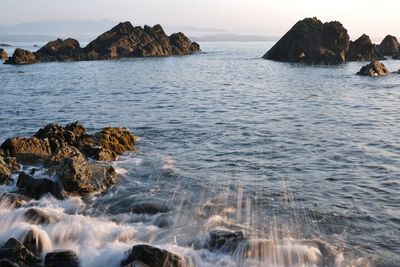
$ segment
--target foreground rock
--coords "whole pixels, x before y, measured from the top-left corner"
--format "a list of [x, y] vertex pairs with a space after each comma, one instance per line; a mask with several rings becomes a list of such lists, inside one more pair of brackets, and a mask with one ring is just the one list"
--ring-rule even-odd
[[45, 259], [45, 267], [79, 267], [80, 265], [79, 260], [77, 256], [73, 251], [68, 250], [66, 251], [58, 251], [46, 254]]
[[42, 160], [50, 156], [51, 152], [50, 146], [48, 140], [43, 140], [35, 137], [27, 138], [17, 137], [15, 138], [9, 138], [1, 145], [1, 149], [3, 149], [8, 156], [16, 157], [17, 161], [21, 163], [33, 163], [37, 161]]
[[371, 42], [370, 37], [364, 34], [359, 38], [353, 42], [350, 43], [350, 45], [347, 58], [349, 61], [372, 61], [384, 59], [380, 54], [376, 45]]
[[389, 74], [389, 72], [385, 65], [381, 63], [378, 61], [374, 61], [369, 64], [361, 68], [361, 69], [357, 74], [357, 75], [366, 76], [376, 77], [377, 76], [384, 76]]
[[323, 23], [316, 18], [307, 18], [298, 22], [263, 56], [263, 58], [277, 61], [292, 62], [301, 62], [315, 64], [335, 64], [344, 63], [346, 60], [346, 53], [349, 47], [349, 36], [346, 29], [338, 22]]
[[34, 266], [38, 262], [38, 258], [31, 252], [21, 243], [17, 240], [13, 238], [11, 238], [1, 247], [0, 248], [0, 259], [6, 259], [22, 266]]
[[177, 33], [167, 36], [160, 25], [156, 25], [152, 27], [147, 26], [143, 27], [135, 27], [129, 22], [120, 23], [110, 30], [102, 34], [82, 49], [77, 40], [70, 38], [64, 40], [60, 39], [55, 40], [48, 43], [37, 51], [33, 53], [25, 50], [17, 50], [11, 58], [5, 62], [8, 64], [27, 64], [39, 62], [62, 61], [101, 60], [131, 57], [160, 57], [176, 55], [188, 55], [201, 50], [197, 43], [193, 42], [182, 33]]
[[242, 242], [246, 240], [244, 234], [240, 231], [234, 232], [226, 230], [214, 230], [209, 233], [210, 238], [210, 242], [209, 247], [210, 251], [217, 251], [215, 250], [221, 251], [227, 253], [231, 253], [237, 250], [237, 249]]
[[383, 40], [379, 46], [378, 49], [381, 55], [386, 56], [395, 56], [399, 55], [400, 51], [400, 44], [397, 39], [397, 38], [391, 35], [387, 35]]
[[19, 65], [32, 64], [39, 62], [39, 61], [35, 54], [27, 50], [21, 49], [22, 48], [17, 48], [14, 52], [11, 58], [10, 56], [5, 62], [5, 64]]
[[145, 266], [152, 267], [181, 267], [185, 266], [184, 264], [184, 260], [181, 256], [177, 255], [165, 250], [161, 249], [148, 245], [137, 245], [133, 247], [129, 253], [129, 255], [126, 259], [121, 262], [121, 266], [143, 266], [140, 264], [145, 264]]
[[7, 53], [4, 49], [0, 48], [0, 60], [4, 60], [8, 59], [8, 54]]
[[54, 181], [46, 178], [35, 178], [23, 172], [18, 177], [17, 185], [20, 191], [19, 192], [26, 196], [38, 199], [47, 194], [51, 194], [56, 198], [61, 200], [65, 198], [65, 194], [63, 189], [61, 185], [58, 181]]

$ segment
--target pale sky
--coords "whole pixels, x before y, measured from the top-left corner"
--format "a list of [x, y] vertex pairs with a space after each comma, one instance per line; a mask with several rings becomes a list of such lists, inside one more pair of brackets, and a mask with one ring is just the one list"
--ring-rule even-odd
[[88, 20], [109, 19], [119, 21], [127, 21], [138, 22], [176, 26], [193, 26], [207, 28], [213, 28], [226, 30], [232, 33], [270, 35], [281, 36], [297, 21], [306, 17], [316, 16], [323, 21], [340, 20], [348, 30], [351, 37], [355, 38], [365, 33], [373, 37], [380, 37], [390, 33], [400, 38], [400, 0], [263, 0], [127, 0], [0, 0], [3, 12], [0, 17], [0, 25], [7, 25], [27, 22], [61, 19], [72, 20]]

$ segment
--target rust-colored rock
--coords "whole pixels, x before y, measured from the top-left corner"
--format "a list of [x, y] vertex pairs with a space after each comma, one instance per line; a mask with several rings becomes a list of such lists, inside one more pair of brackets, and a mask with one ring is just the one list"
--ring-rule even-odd
[[49, 141], [47, 139], [43, 140], [35, 137], [26, 138], [22, 137], [17, 137], [13, 138], [8, 138], [0, 147], [5, 151], [8, 156], [16, 157], [17, 162], [24, 163], [34, 163], [40, 160], [42, 160], [50, 156], [51, 152]]
[[12, 56], [5, 61], [5, 64], [20, 65], [31, 64], [39, 62], [39, 61], [35, 54], [27, 50], [21, 49], [22, 48], [17, 48], [14, 52]]

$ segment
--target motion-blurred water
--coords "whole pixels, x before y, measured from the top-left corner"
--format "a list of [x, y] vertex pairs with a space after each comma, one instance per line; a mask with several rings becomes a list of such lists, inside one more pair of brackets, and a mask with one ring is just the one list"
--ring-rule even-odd
[[[169, 249], [185, 257], [188, 266], [400, 266], [400, 74], [376, 79], [354, 75], [366, 63], [351, 63], [340, 66], [308, 66], [267, 61], [260, 58], [273, 43], [201, 43], [203, 53], [194, 56], [67, 63], [51, 63], [22, 66], [0, 65], [0, 141], [15, 135], [30, 135], [49, 122], [67, 123], [79, 120], [92, 132], [106, 126], [126, 126], [140, 137], [137, 153], [123, 156], [115, 164], [120, 174], [119, 183], [104, 194], [83, 199], [73, 198], [63, 201], [47, 198], [31, 203], [58, 217], [58, 222], [47, 226], [32, 225], [22, 220], [23, 209], [12, 210], [5, 202], [0, 204], [0, 244], [12, 236], [21, 237], [32, 227], [44, 242], [44, 251], [67, 248], [74, 249], [80, 255], [83, 266], [118, 266], [124, 252], [134, 244], [145, 242]], [[230, 254], [211, 252], [201, 247], [207, 242], [208, 232], [215, 229], [243, 230], [252, 243]], [[140, 202], [167, 206], [169, 213], [154, 215], [134, 214], [133, 209]], [[400, 61], [389, 60], [384, 63], [393, 71], [400, 69]], [[11, 191], [12, 187], [1, 186], [0, 191]], [[10, 53], [16, 47], [7, 48]]]

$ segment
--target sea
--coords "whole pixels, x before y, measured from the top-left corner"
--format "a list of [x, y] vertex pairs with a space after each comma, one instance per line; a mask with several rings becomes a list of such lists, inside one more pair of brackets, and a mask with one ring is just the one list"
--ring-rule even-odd
[[[83, 267], [118, 267], [133, 245], [149, 244], [183, 256], [186, 267], [376, 267], [400, 267], [400, 75], [392, 74], [385, 77], [363, 77], [355, 75], [366, 62], [353, 62], [337, 66], [308, 65], [270, 61], [260, 58], [273, 46], [273, 42], [212, 43], [202, 42], [202, 52], [193, 55], [161, 58], [136, 58], [101, 61], [46, 63], [18, 66], [0, 64], [0, 143], [13, 136], [30, 136], [49, 123], [65, 124], [80, 121], [91, 134], [108, 126], [129, 128], [137, 137], [136, 151], [122, 155], [113, 165], [119, 174], [118, 183], [105, 192], [79, 197], [70, 197], [62, 201], [46, 196], [17, 209], [0, 202], [0, 245], [11, 237], [22, 238], [31, 229], [41, 241], [44, 254], [56, 250], [69, 249], [76, 252]], [[210, 232], [216, 230], [242, 231], [247, 241], [230, 251], [209, 250]], [[24, 212], [33, 206], [57, 219], [48, 225], [33, 224], [24, 220]], [[161, 207], [163, 213], [143, 214], [134, 209], [139, 204]], [[35, 51], [34, 43], [15, 43], [5, 49], [11, 54], [16, 46]], [[386, 60], [384, 64], [392, 71], [400, 70], [400, 61]], [[0, 193], [16, 191], [15, 184], [0, 186]], [[22, 166], [26, 171], [35, 166]]]

